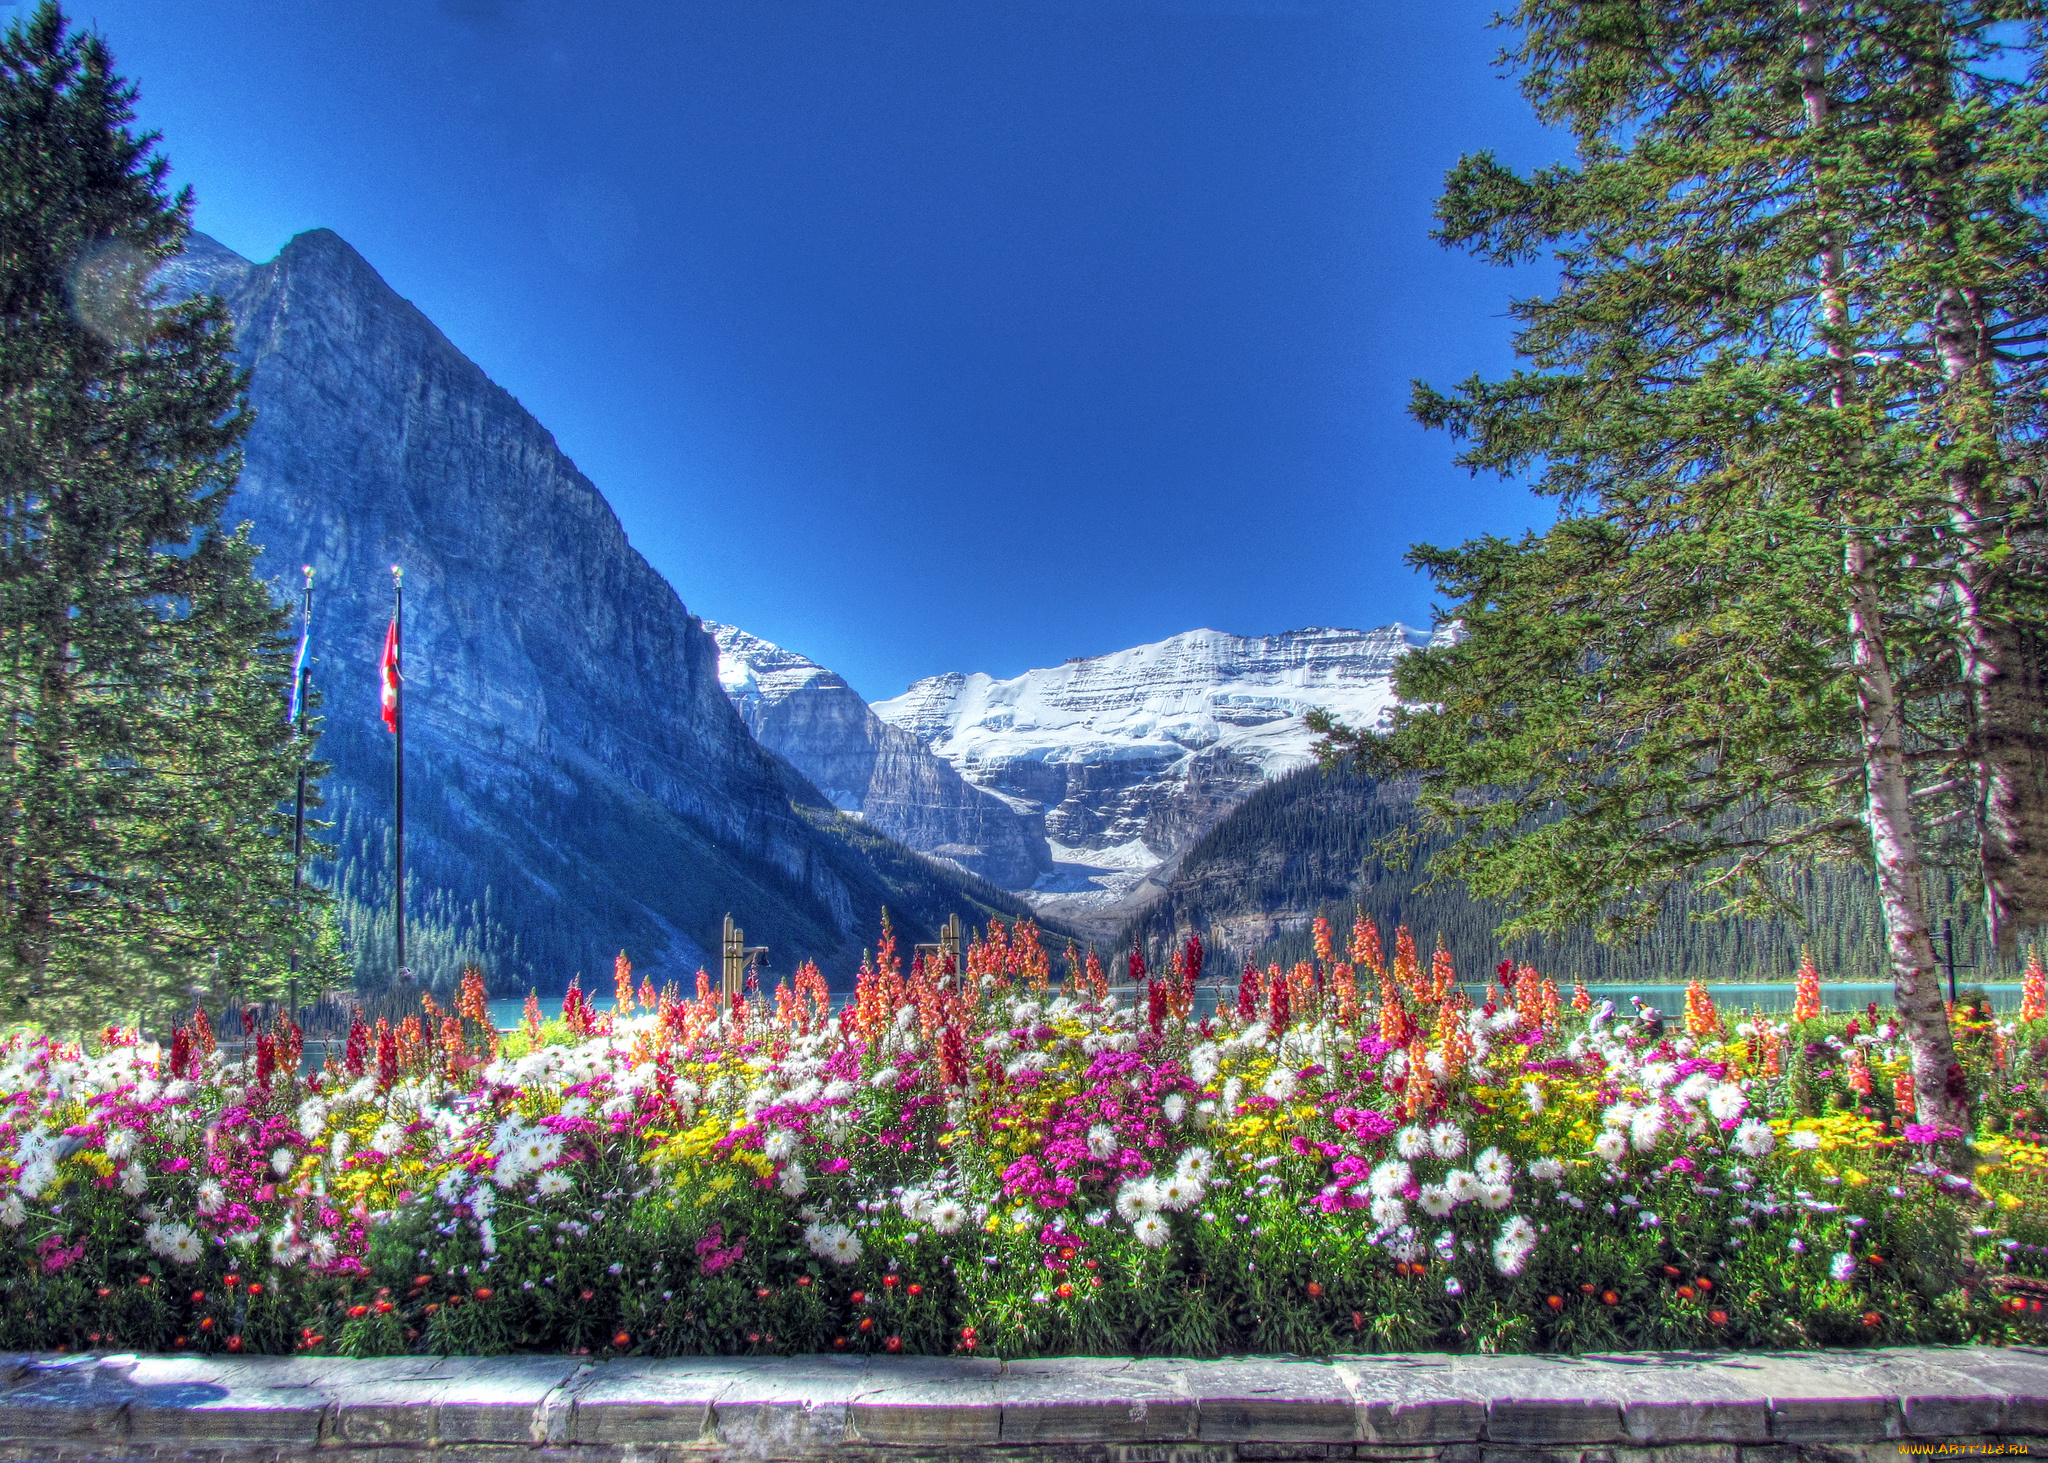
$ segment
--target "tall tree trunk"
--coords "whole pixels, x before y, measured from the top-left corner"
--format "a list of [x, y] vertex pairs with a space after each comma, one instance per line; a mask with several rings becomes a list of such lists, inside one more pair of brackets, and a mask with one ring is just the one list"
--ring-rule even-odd
[[[1917, 1120], [1968, 1130], [1967, 1095], [1939, 982], [1930, 933], [1921, 857], [1902, 738], [1903, 717], [1885, 637], [1883, 610], [1870, 560], [1872, 547], [1864, 532], [1852, 527], [1846, 533], [1843, 564], [1849, 600], [1848, 634], [1858, 690], [1859, 726], [1866, 785], [1865, 806], [1893, 974], [1895, 1013], [1913, 1072]], [[1838, 232], [1824, 231], [1820, 240], [1820, 299], [1825, 348], [1834, 370], [1830, 404], [1837, 412], [1847, 410], [1856, 392], [1845, 252]], [[1831, 110], [1826, 84], [1826, 43], [1816, 30], [1801, 35], [1803, 104], [1809, 134], [1827, 126]], [[1824, 218], [1837, 206], [1832, 179], [1817, 175], [1814, 190]], [[1812, 0], [1799, 0], [1798, 13], [1811, 19], [1816, 8]]]
[[1994, 368], [1985, 313], [1975, 290], [1949, 289], [1936, 312], [1933, 333], [1949, 401], [1943, 405], [1958, 429], [1982, 436], [1990, 463], [1951, 467], [1944, 474], [1950, 520], [1960, 546], [1954, 577], [1960, 669], [1971, 711], [1971, 754], [1978, 780], [1978, 840], [1986, 925], [1993, 949], [2010, 952], [2020, 928], [2048, 923], [2048, 723], [2037, 678], [2029, 672], [2012, 586], [2007, 536], [1993, 479], [1999, 468], [1995, 430], [1988, 422], [1993, 383], [1984, 379]]
[[1967, 1093], [1956, 1058], [1929, 929], [1922, 864], [1901, 735], [1902, 718], [1893, 671], [1884, 645], [1881, 608], [1869, 562], [1869, 545], [1861, 533], [1849, 533], [1843, 568], [1850, 588], [1849, 634], [1857, 680], [1867, 808], [1880, 900], [1885, 916], [1898, 1022], [1912, 1067], [1918, 1121], [1968, 1130]]

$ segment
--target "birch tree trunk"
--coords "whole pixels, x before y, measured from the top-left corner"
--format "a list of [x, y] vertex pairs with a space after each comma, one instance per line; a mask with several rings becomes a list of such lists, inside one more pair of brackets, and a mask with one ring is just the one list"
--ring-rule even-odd
[[[1893, 974], [1895, 1013], [1913, 1073], [1917, 1120], [1968, 1131], [1967, 1090], [1955, 1051], [1931, 941], [1921, 854], [1903, 742], [1903, 716], [1886, 641], [1884, 613], [1871, 562], [1871, 544], [1865, 530], [1847, 529], [1842, 566], [1850, 600], [1847, 629], [1858, 695], [1860, 741], [1865, 773], [1865, 810]], [[1855, 391], [1845, 256], [1838, 232], [1822, 233], [1820, 298], [1825, 348], [1834, 368], [1830, 404], [1837, 412], [1848, 409]], [[1831, 110], [1826, 88], [1824, 40], [1811, 30], [1801, 37], [1804, 111], [1810, 133], [1827, 125]], [[1825, 184], [1815, 187], [1821, 217], [1827, 218], [1832, 202]], [[1813, 0], [1800, 0], [1800, 14], [1812, 16]]]

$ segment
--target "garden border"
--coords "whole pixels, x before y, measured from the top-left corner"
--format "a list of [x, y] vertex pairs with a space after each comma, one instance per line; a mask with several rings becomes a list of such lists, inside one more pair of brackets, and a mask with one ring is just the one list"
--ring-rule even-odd
[[1920, 1453], [1949, 1458], [2048, 1451], [2048, 1348], [1925, 1347], [1832, 1352], [1611, 1354], [1591, 1356], [1355, 1356], [1216, 1360], [1061, 1358], [1018, 1360], [835, 1355], [768, 1358], [409, 1357], [371, 1360], [173, 1355], [17, 1355], [0, 1359], [0, 1463], [296, 1463], [391, 1463], [422, 1457], [461, 1463], [647, 1463], [657, 1460], [854, 1458], [862, 1463], [1045, 1459], [1082, 1463], [1212, 1463], [1343, 1458], [1419, 1463], [1867, 1463]]

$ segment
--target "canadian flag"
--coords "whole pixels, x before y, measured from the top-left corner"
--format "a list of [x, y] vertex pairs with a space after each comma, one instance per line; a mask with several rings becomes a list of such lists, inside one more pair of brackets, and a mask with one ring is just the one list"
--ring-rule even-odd
[[381, 716], [388, 729], [396, 734], [399, 717], [399, 624], [395, 615], [388, 629], [381, 662]]

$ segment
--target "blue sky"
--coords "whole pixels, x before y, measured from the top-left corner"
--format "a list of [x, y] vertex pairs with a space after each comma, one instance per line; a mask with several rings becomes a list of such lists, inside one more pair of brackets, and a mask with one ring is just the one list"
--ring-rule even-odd
[[561, 4], [538, 0], [72, 1], [69, 14], [105, 34], [205, 231], [256, 260], [313, 227], [334, 228], [552, 431], [692, 609], [812, 655], [876, 699], [946, 669], [1014, 673], [1206, 626], [1241, 633], [1428, 621], [1431, 589], [1401, 563], [1408, 544], [1519, 530], [1551, 516], [1525, 489], [1454, 469], [1452, 443], [1407, 421], [1408, 384], [1508, 369], [1507, 299], [1539, 285], [1442, 250], [1428, 239], [1432, 199], [1459, 153], [1487, 147], [1523, 167], [1563, 155], [1492, 61], [1509, 37], [1486, 26], [1496, 0], [1006, 0], [1000, 4], [719, 0]]

